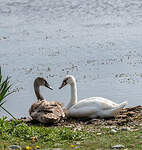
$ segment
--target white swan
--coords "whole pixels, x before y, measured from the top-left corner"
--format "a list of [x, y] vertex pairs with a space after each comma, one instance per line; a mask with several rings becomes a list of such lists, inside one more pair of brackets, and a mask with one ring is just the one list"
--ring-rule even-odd
[[71, 99], [69, 103], [66, 108], [66, 115], [69, 117], [77, 117], [96, 118], [106, 118], [115, 117], [120, 111], [124, 106], [128, 104], [127, 101], [124, 102], [120, 104], [116, 104], [116, 103], [108, 99], [100, 97], [92, 97], [84, 99], [78, 102], [77, 99], [77, 91], [76, 82], [75, 78], [71, 75], [67, 75], [62, 82], [61, 86], [58, 88], [60, 89], [64, 87], [65, 85], [70, 84], [71, 88]]

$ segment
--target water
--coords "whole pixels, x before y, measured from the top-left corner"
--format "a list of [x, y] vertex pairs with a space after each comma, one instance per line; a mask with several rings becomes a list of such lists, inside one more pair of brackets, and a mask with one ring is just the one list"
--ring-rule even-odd
[[[106, 97], [118, 103], [127, 100], [129, 104], [128, 106], [142, 105], [141, 97], [142, 93], [141, 89], [142, 85], [142, 30], [142, 4], [141, 0], [115, 0], [117, 1], [109, 0], [53, 0], [1, 0], [0, 5], [0, 65], [1, 65], [5, 75], [11, 75], [11, 82], [15, 84], [13, 87], [17, 92], [8, 97], [5, 107], [13, 114], [17, 117], [28, 116], [28, 110], [31, 104], [36, 101], [33, 89], [33, 81], [38, 76], [48, 77], [48, 81], [55, 91], [51, 91], [45, 88], [40, 88], [45, 98], [49, 100], [55, 100], [63, 102], [65, 105], [68, 103], [70, 95], [69, 87], [57, 90], [66, 74], [72, 74], [77, 78], [78, 94], [79, 100], [87, 97], [96, 96]], [[2, 110], [0, 115], [7, 115]]]

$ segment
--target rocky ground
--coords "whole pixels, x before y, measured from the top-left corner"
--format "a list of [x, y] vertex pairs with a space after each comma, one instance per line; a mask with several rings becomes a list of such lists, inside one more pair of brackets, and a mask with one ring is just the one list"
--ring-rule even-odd
[[[66, 118], [62, 120], [57, 124], [54, 124], [54, 126], [58, 126], [71, 127], [69, 128], [73, 127], [89, 125], [89, 124], [95, 127], [96, 125], [96, 127], [100, 126], [104, 127], [109, 126], [137, 126], [142, 125], [142, 106], [137, 106], [135, 107], [125, 108], [115, 117], [117, 118], [103, 119], [80, 119]], [[29, 125], [41, 125], [41, 124], [35, 121], [30, 118], [22, 118], [19, 120], [22, 120]], [[44, 126], [53, 126], [51, 125], [47, 125], [47, 124]]]

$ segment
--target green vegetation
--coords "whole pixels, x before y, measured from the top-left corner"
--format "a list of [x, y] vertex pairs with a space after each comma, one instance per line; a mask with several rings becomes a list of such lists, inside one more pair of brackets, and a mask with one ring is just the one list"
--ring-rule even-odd
[[6, 148], [10, 145], [18, 145], [22, 147], [24, 149], [31, 149], [31, 150], [38, 148], [38, 146], [43, 149], [44, 148], [51, 148], [74, 149], [74, 148], [87, 150], [102, 149], [109, 149], [114, 145], [120, 144], [124, 145], [127, 149], [131, 150], [138, 149], [142, 149], [142, 131], [141, 127], [137, 127], [138, 129], [134, 128], [136, 129], [131, 131], [126, 131], [118, 130], [118, 132], [114, 134], [110, 134], [111, 129], [107, 128], [94, 128], [93, 129], [91, 125], [83, 125], [80, 130], [80, 128], [74, 127], [69, 128], [65, 127], [61, 127], [53, 126], [51, 127], [37, 126], [28, 125], [22, 122], [18, 121], [9, 121], [6, 118], [0, 119], [0, 149], [4, 149], [4, 147]]
[[9, 77], [8, 76], [4, 79], [3, 80], [1, 68], [0, 66], [0, 107], [5, 111], [13, 118], [16, 120], [16, 119], [8, 110], [3, 107], [3, 105], [6, 101], [5, 98], [11, 94], [13, 93], [13, 91], [11, 92], [9, 91], [12, 85], [9, 83]]

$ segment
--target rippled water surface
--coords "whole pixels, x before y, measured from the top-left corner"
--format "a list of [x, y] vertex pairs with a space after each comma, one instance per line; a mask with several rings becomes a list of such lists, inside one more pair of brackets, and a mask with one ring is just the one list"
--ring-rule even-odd
[[[36, 76], [41, 76], [48, 77], [48, 81], [53, 87], [55, 91], [51, 91], [45, 88], [40, 88], [45, 98], [49, 100], [57, 100], [62, 102], [66, 105], [68, 103], [70, 95], [69, 86], [58, 91], [58, 88], [62, 80], [67, 74], [71, 74], [75, 76], [77, 80], [78, 92], [79, 99], [94, 96], [99, 96], [108, 98], [119, 103], [127, 99], [129, 106], [142, 105], [142, 22], [142, 0], [88, 0], [90, 1], [83, 0], [0, 0], [0, 64], [3, 69], [4, 75], [11, 75], [11, 82], [15, 84], [13, 87], [17, 92], [10, 96], [5, 106], [7, 109], [17, 117], [27, 116], [29, 107], [36, 99], [33, 89], [33, 82]], [[6, 114], [2, 111], [0, 111], [2, 115]]]

